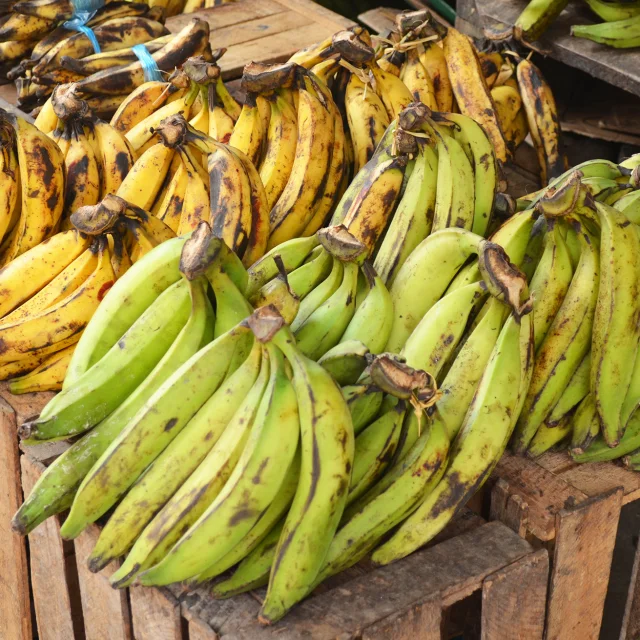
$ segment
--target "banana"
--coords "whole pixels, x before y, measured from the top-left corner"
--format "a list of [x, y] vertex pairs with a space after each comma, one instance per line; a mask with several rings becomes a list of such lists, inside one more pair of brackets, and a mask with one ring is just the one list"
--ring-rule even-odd
[[640, 284], [638, 277], [637, 265], [640, 258], [640, 241], [635, 228], [622, 214], [605, 204], [595, 202], [601, 229], [600, 248], [601, 254], [600, 285], [593, 323], [591, 379], [591, 389], [598, 412], [602, 421], [602, 430], [605, 440], [612, 446], [618, 443], [624, 428], [620, 421], [622, 405], [632, 377], [636, 352], [640, 335], [635, 308]]
[[289, 273], [287, 277], [290, 290], [301, 300], [311, 293], [320, 283], [324, 281], [331, 271], [333, 263], [333, 257], [322, 247], [317, 247], [302, 265]]
[[234, 123], [237, 121], [240, 116], [242, 108], [240, 104], [231, 94], [222, 80], [221, 79], [216, 82], [215, 87], [216, 95], [225, 112], [227, 113]]
[[264, 156], [259, 167], [259, 173], [265, 189], [268, 208], [272, 209], [280, 197], [287, 183], [293, 167], [297, 142], [297, 120], [295, 112], [283, 97], [277, 94], [270, 99], [271, 114], [266, 139]]
[[353, 340], [358, 340], [364, 344], [372, 354], [377, 354], [382, 352], [387, 343], [393, 323], [393, 303], [390, 295], [382, 280], [368, 262], [363, 263], [362, 270], [367, 281], [368, 291], [364, 300], [357, 309], [340, 339], [341, 343]]
[[578, 37], [587, 39], [616, 48], [630, 48], [640, 46], [640, 16], [636, 15], [625, 19], [593, 25], [573, 25], [571, 28], [571, 35]]
[[[533, 360], [533, 335], [530, 314], [518, 319], [512, 314], [504, 325], [455, 442], [449, 454], [449, 463], [442, 478], [417, 509], [400, 527], [393, 536], [373, 553], [372, 560], [378, 564], [386, 564], [405, 556], [429, 541], [450, 521], [454, 514], [485, 481], [505, 449], [514, 427], [530, 377]], [[491, 412], [486, 411], [487, 406], [493, 407]]]
[[427, 70], [422, 63], [418, 50], [416, 47], [408, 49], [406, 61], [402, 68], [400, 78], [409, 90], [416, 102], [421, 102], [434, 111], [438, 111], [438, 105], [433, 83], [432, 79]]
[[616, 209], [625, 215], [625, 217], [635, 224], [640, 224], [640, 190], [635, 190], [625, 195], [615, 202], [614, 207]]
[[343, 272], [342, 283], [328, 299], [314, 310], [305, 320], [300, 323], [296, 322], [296, 328], [294, 332], [297, 346], [301, 353], [314, 360], [318, 359], [339, 342], [355, 313], [355, 303], [358, 273], [358, 266], [354, 263], [348, 262], [343, 265]]
[[[580, 230], [579, 237], [582, 248], [580, 261], [574, 273], [569, 288], [537, 353], [532, 380], [516, 430], [514, 448], [518, 451], [524, 451], [547, 415], [559, 400], [565, 388], [589, 349], [598, 295], [598, 280], [601, 262], [595, 246], [593, 237], [589, 237], [584, 230]], [[592, 348], [592, 369], [594, 358], [594, 353]]]
[[26, 251], [37, 245], [48, 237], [56, 227], [62, 214], [64, 203], [64, 184], [65, 180], [64, 159], [58, 147], [44, 134], [20, 117], [4, 112], [0, 112], [0, 126], [10, 128], [10, 135], [16, 140], [21, 192], [21, 211], [19, 219], [10, 234], [5, 240], [6, 244], [0, 256], [0, 267], [4, 266]]
[[246, 101], [236, 122], [228, 144], [246, 155], [255, 166], [259, 166], [262, 155], [267, 133], [263, 126], [264, 124], [256, 101], [262, 98], [254, 94], [248, 94]]
[[541, 171], [541, 179], [543, 186], [564, 173], [564, 159], [560, 149], [560, 130], [556, 104], [550, 88], [538, 68], [528, 60], [524, 59], [518, 63], [517, 70], [518, 87], [527, 118], [529, 128], [539, 160]]
[[[61, 535], [66, 538], [74, 538], [89, 524], [106, 512], [126, 491], [148, 466], [177, 435], [229, 373], [229, 358], [236, 346], [248, 329], [237, 327], [208, 344], [170, 376], [162, 385], [135, 418], [116, 438], [95, 464], [83, 481], [74, 500], [71, 511], [61, 530]], [[108, 477], [112, 479], [105, 491], [104, 479]], [[117, 482], [113, 481], [113, 469], [117, 469]]]
[[371, 159], [378, 144], [382, 138], [390, 122], [385, 107], [380, 98], [369, 84], [365, 84], [357, 74], [351, 74], [346, 88], [345, 105], [349, 130], [355, 151], [354, 173], [359, 172]]
[[431, 79], [436, 100], [437, 106], [437, 111], [444, 112], [450, 112], [453, 107], [453, 93], [445, 56], [443, 49], [437, 42], [424, 42], [422, 46], [418, 48], [420, 60], [429, 75]]
[[[503, 131], [506, 133], [516, 118], [522, 107], [522, 101], [518, 89], [508, 85], [500, 85], [491, 89], [491, 95], [496, 107], [497, 116]], [[509, 149], [512, 154], [515, 152], [515, 146]]]
[[70, 364], [63, 388], [71, 387], [87, 370], [104, 356], [163, 291], [180, 279], [179, 262], [185, 239], [177, 238], [163, 243], [129, 269], [123, 278], [117, 281], [94, 315], [90, 324], [84, 332]]
[[556, 404], [545, 419], [545, 424], [551, 427], [555, 426], [560, 423], [561, 419], [582, 401], [585, 396], [589, 394], [591, 359], [590, 351], [583, 359], [563, 391], [561, 396]]
[[314, 211], [312, 205], [321, 195], [330, 164], [333, 135], [333, 129], [330, 113], [314, 95], [303, 87], [299, 89], [298, 124], [298, 135], [295, 158], [290, 176], [280, 197], [271, 211], [271, 232], [268, 248], [272, 248], [296, 236], [303, 231], [313, 216]]
[[128, 202], [148, 211], [152, 206], [162, 186], [170, 166], [174, 153], [174, 149], [162, 143], [157, 143], [149, 148], [138, 158], [118, 189], [116, 194]]
[[188, 175], [185, 165], [182, 161], [174, 174], [157, 209], [154, 213], [161, 220], [175, 233], [178, 231], [181, 221], [184, 205], [188, 181]]
[[332, 376], [341, 386], [354, 384], [357, 382], [367, 366], [367, 357], [370, 352], [364, 343], [357, 340], [343, 341], [325, 353], [318, 361]]
[[45, 35], [54, 28], [55, 23], [50, 20], [36, 16], [13, 12], [5, 17], [0, 25], [0, 41], [6, 41], [13, 40], [22, 41], [26, 40], [31, 41], [38, 39]]
[[375, 257], [374, 267], [383, 282], [390, 287], [393, 283], [398, 272], [416, 247], [430, 234], [433, 217], [437, 190], [438, 158], [433, 148], [428, 144], [419, 144], [416, 160], [399, 203], [391, 219], [389, 226]]
[[105, 418], [123, 402], [147, 376], [160, 360], [185, 324], [189, 315], [190, 301], [189, 286], [182, 279], [170, 287], [148, 308], [109, 351], [88, 371], [43, 408], [39, 418], [23, 429], [24, 437], [37, 441], [70, 436], [85, 432]]
[[446, 427], [449, 437], [452, 442], [457, 435], [494, 348], [502, 327], [507, 317], [508, 307], [495, 298], [490, 298], [486, 303], [484, 314], [473, 329], [457, 354], [453, 363], [446, 374], [440, 386], [441, 395], [435, 406], [438, 414]]
[[559, 224], [555, 224], [554, 228], [545, 235], [544, 250], [530, 284], [530, 291], [534, 301], [533, 320], [536, 352], [539, 349], [563, 301], [571, 283], [573, 272], [570, 254], [560, 232]]
[[612, 22], [629, 18], [640, 14], [640, 7], [636, 3], [614, 2], [606, 2], [602, 0], [586, 0], [587, 4], [594, 13], [607, 22]]
[[356, 435], [364, 428], [372, 422], [378, 414], [381, 407], [384, 395], [376, 387], [371, 384], [357, 384], [345, 386], [342, 390], [343, 396], [349, 408], [352, 419], [354, 434]]
[[534, 458], [538, 457], [561, 443], [572, 434], [573, 426], [570, 418], [566, 417], [556, 426], [550, 427], [545, 423], [541, 424], [528, 447], [527, 452], [527, 456]]
[[587, 394], [577, 407], [575, 412], [569, 421], [572, 429], [571, 443], [570, 447], [572, 454], [578, 455], [584, 453], [600, 432], [600, 421], [593, 398], [591, 394]]
[[65, 341], [77, 340], [77, 336], [84, 328], [95, 311], [106, 292], [113, 284], [115, 279], [106, 242], [100, 241], [97, 248], [99, 259], [95, 269], [80, 287], [55, 304], [21, 322], [3, 325], [0, 329], [2, 348], [0, 355], [0, 362], [7, 362], [19, 359], [24, 355], [58, 344], [61, 349]]
[[529, 42], [533, 42], [539, 38], [555, 20], [568, 4], [568, 0], [531, 0], [516, 20], [514, 28], [514, 34], [518, 40]]
[[[227, 394], [233, 396], [226, 402], [221, 394], [214, 393], [195, 416], [200, 430], [210, 427], [218, 432], [218, 440], [204, 459], [143, 531], [120, 568], [111, 578], [112, 585], [119, 588], [128, 584], [141, 572], [158, 564], [207, 509], [224, 488], [240, 457], [255, 419], [258, 407], [269, 382], [270, 362], [267, 356], [261, 359], [259, 374], [255, 378], [247, 393], [244, 383], [245, 394], [228, 393], [232, 387], [227, 387]], [[221, 410], [220, 421], [213, 412], [217, 409]], [[199, 495], [198, 501], [193, 500], [193, 495]]]
[[141, 584], [168, 584], [196, 575], [223, 557], [248, 533], [261, 514], [276, 497], [296, 452], [300, 430], [296, 395], [293, 385], [286, 375], [283, 355], [279, 350], [268, 344], [267, 349], [271, 366], [270, 380], [258, 407], [247, 443], [235, 468], [221, 492], [198, 520], [178, 542], [163, 560], [140, 576]]
[[[146, 527], [174, 496], [183, 495], [182, 485], [193, 482], [191, 476], [200, 466], [222, 436], [234, 415], [258, 378], [262, 357], [262, 346], [256, 342], [247, 360], [234, 372], [230, 375], [203, 405], [171, 444], [152, 464], [145, 474], [129, 491], [120, 503], [104, 528], [89, 559], [89, 565], [92, 571], [98, 571], [114, 559], [124, 554], [135, 544], [138, 537], [144, 534]], [[131, 566], [140, 549], [145, 545], [142, 541], [127, 564]], [[211, 469], [211, 462], [204, 467]], [[125, 568], [123, 574], [129, 573]]]
[[444, 365], [462, 337], [468, 318], [476, 303], [485, 296], [487, 287], [484, 281], [468, 285], [446, 295], [430, 308], [414, 329], [404, 345], [401, 354], [406, 360], [407, 365], [416, 369], [428, 371], [434, 378], [438, 377], [440, 371]]
[[6, 292], [0, 301], [0, 317], [4, 318], [7, 314], [18, 307], [45, 287], [56, 277], [60, 274], [89, 247], [90, 239], [79, 234], [75, 229], [59, 233], [40, 243], [11, 262], [0, 271], [0, 288]]
[[392, 529], [413, 511], [422, 498], [438, 486], [446, 467], [449, 445], [446, 428], [436, 414], [408, 454], [406, 468], [400, 468], [393, 481], [385, 490], [367, 500], [368, 493], [362, 505], [340, 529], [331, 544], [323, 566], [317, 579], [316, 584], [330, 576], [351, 566], [361, 559]]
[[176, 233], [180, 236], [187, 234], [195, 229], [202, 220], [209, 222], [210, 210], [210, 206], [209, 195], [197, 164], [197, 160], [193, 160], [191, 156], [184, 149], [180, 149], [179, 153], [186, 175], [186, 180], [185, 189], [179, 223]]
[[181, 91], [169, 83], [156, 81], [149, 81], [139, 86], [131, 92], [118, 108], [111, 119], [110, 124], [121, 133], [125, 133], [141, 122], [161, 107], [171, 94]]
[[297, 350], [292, 334], [286, 328], [274, 336], [274, 344], [282, 350], [293, 369], [293, 384], [297, 398], [301, 432], [300, 436], [302, 456], [300, 482], [281, 534], [270, 577], [269, 586], [260, 614], [261, 622], [272, 623], [282, 617], [292, 606], [306, 595], [309, 587], [316, 578], [339, 523], [344, 508], [353, 461], [354, 443], [351, 418], [348, 407], [338, 386], [321, 366], [305, 357]]
[[409, 89], [400, 78], [390, 72], [383, 70], [377, 63], [373, 63], [368, 67], [373, 78], [376, 92], [382, 101], [386, 110], [390, 120], [396, 119], [401, 111], [414, 101], [414, 97]]
[[100, 199], [104, 198], [106, 195], [116, 193], [135, 162], [135, 154], [133, 150], [127, 143], [126, 138], [110, 125], [98, 119], [94, 124], [94, 129], [97, 140], [97, 145], [101, 153], [101, 161], [103, 168], [101, 186]]
[[580, 463], [597, 462], [603, 462], [615, 460], [633, 452], [640, 447], [640, 414], [635, 413], [631, 418], [619, 444], [615, 447], [610, 447], [601, 433], [583, 453], [570, 451], [573, 460]]
[[222, 143], [228, 143], [234, 129], [235, 121], [231, 115], [225, 110], [216, 90], [218, 86], [223, 84], [221, 81], [208, 86], [209, 123], [209, 136]]
[[347, 505], [356, 500], [370, 488], [380, 477], [393, 459], [399, 442], [403, 421], [407, 407], [404, 401], [399, 401], [395, 406], [384, 413], [360, 433], [355, 440], [354, 461], [347, 501]]
[[450, 228], [431, 235], [419, 244], [401, 268], [390, 289], [390, 293], [395, 309], [393, 326], [385, 350], [399, 354], [407, 339], [428, 310], [441, 298], [457, 272], [471, 256], [479, 252], [483, 239], [463, 229]]
[[450, 27], [443, 42], [443, 48], [453, 92], [461, 113], [470, 117], [482, 126], [494, 147], [496, 158], [503, 163], [510, 157], [497, 116], [495, 106], [483, 76], [481, 66], [474, 48], [469, 37]]
[[75, 347], [75, 343], [54, 353], [43, 361], [43, 363], [22, 377], [14, 378], [9, 382], [9, 390], [14, 394], [49, 391], [57, 391], [61, 389], [62, 381], [72, 354]]
[[474, 224], [474, 170], [461, 145], [455, 138], [446, 137], [436, 130], [438, 162], [436, 198], [432, 228], [433, 232], [450, 227], [458, 227], [471, 230]]

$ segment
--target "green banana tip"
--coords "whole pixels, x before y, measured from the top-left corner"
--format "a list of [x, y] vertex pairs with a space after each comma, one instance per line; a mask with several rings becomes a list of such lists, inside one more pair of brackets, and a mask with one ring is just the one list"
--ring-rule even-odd
[[14, 533], [21, 535], [27, 535], [30, 531], [27, 526], [27, 522], [23, 520], [19, 510], [14, 516], [11, 521], [11, 528]]
[[[118, 576], [119, 571], [115, 573], [111, 578], [110, 583], [113, 589], [119, 589], [124, 588], [128, 586], [133, 582], [136, 577], [137, 572], [140, 570], [140, 564], [136, 563], [130, 571], [123, 576]], [[145, 583], [141, 581], [142, 585]]]

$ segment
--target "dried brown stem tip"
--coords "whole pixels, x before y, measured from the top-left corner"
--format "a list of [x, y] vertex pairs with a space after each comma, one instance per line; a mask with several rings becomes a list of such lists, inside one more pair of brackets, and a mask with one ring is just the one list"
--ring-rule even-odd
[[292, 63], [272, 64], [266, 64], [253, 62], [248, 64], [244, 68], [241, 83], [242, 89], [247, 92], [259, 93], [263, 93], [275, 90], [281, 88], [289, 88], [293, 86], [296, 80], [297, 70], [298, 65]]
[[206, 61], [203, 55], [192, 57], [186, 60], [182, 67], [183, 71], [189, 79], [198, 84], [209, 84], [219, 79], [221, 72], [220, 67], [214, 63]]
[[432, 116], [432, 112], [430, 108], [421, 102], [412, 103], [402, 110], [398, 116], [398, 126], [405, 131], [413, 131], [417, 130], [429, 120]]
[[478, 260], [479, 270], [490, 293], [508, 304], [518, 318], [532, 311], [531, 302], [528, 293], [526, 276], [514, 265], [510, 261], [504, 249], [494, 242], [486, 241], [481, 244]]
[[258, 309], [245, 320], [247, 324], [259, 342], [264, 343], [271, 341], [280, 329], [286, 325], [285, 321], [275, 305], [267, 305]]
[[86, 116], [89, 111], [88, 103], [79, 98], [76, 91], [76, 83], [57, 85], [53, 91], [51, 99], [54, 112], [59, 119], [66, 120], [73, 117], [81, 118]]
[[109, 194], [98, 205], [80, 207], [70, 216], [70, 220], [73, 226], [80, 231], [88, 235], [99, 235], [114, 228], [119, 218], [125, 214], [128, 204], [125, 200], [113, 194]]
[[436, 394], [436, 385], [433, 376], [425, 371], [415, 369], [407, 365], [395, 354], [383, 353], [373, 358], [368, 370], [373, 384], [381, 390], [402, 399], [408, 399], [418, 396], [431, 396]]
[[317, 232], [318, 239], [322, 246], [333, 256], [345, 262], [358, 262], [365, 259], [367, 255], [367, 250], [365, 245], [348, 231], [344, 225], [338, 225], [330, 227], [324, 228]]
[[343, 58], [355, 65], [360, 66], [373, 60], [375, 56], [375, 51], [369, 42], [362, 38], [362, 33], [356, 33], [350, 29], [336, 33], [332, 38], [331, 53], [333, 54], [337, 53]]
[[202, 221], [185, 243], [182, 249], [179, 268], [182, 274], [189, 280], [193, 280], [198, 277], [204, 275], [211, 266], [219, 257], [223, 249], [224, 244], [222, 240], [214, 236], [210, 227], [207, 222]]
[[561, 217], [566, 216], [573, 212], [578, 205], [581, 193], [581, 179], [583, 174], [579, 171], [574, 171], [561, 186], [548, 188], [535, 206], [537, 212], [548, 217]]
[[161, 121], [160, 126], [151, 131], [159, 135], [164, 145], [173, 148], [185, 144], [188, 130], [188, 124], [183, 114], [179, 113], [168, 117]]

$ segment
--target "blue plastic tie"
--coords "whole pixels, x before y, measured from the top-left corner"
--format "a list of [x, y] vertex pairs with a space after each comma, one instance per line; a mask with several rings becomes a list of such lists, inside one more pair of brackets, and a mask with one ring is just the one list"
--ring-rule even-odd
[[139, 44], [132, 47], [132, 50], [141, 63], [144, 75], [145, 82], [156, 81], [162, 81], [162, 75], [155, 60], [150, 53], [144, 44]]
[[95, 53], [100, 53], [101, 49], [94, 32], [90, 27], [86, 26], [89, 21], [95, 16], [100, 7], [104, 6], [104, 0], [72, 0], [74, 8], [74, 13], [71, 19], [67, 20], [63, 25], [66, 29], [74, 30], [84, 34], [90, 41]]

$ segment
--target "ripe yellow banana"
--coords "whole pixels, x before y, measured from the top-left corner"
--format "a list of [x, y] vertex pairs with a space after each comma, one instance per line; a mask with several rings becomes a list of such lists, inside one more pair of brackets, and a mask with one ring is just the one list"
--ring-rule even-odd
[[149, 116], [162, 106], [172, 93], [184, 91], [166, 82], [150, 81], [139, 86], [122, 102], [111, 119], [111, 124], [118, 130], [124, 133]]
[[403, 65], [400, 77], [411, 93], [415, 101], [421, 102], [436, 112], [439, 108], [432, 79], [422, 62], [417, 48], [412, 48], [407, 53], [407, 58], [405, 64]]
[[418, 49], [421, 62], [429, 75], [431, 79], [436, 100], [438, 111], [447, 112], [452, 110], [454, 98], [445, 56], [442, 46], [435, 42], [426, 42]]
[[229, 144], [233, 147], [246, 155], [255, 166], [259, 166], [263, 151], [267, 132], [264, 128], [264, 123], [257, 101], [258, 96], [249, 94], [243, 107], [239, 117], [234, 126], [233, 131], [229, 139]]

